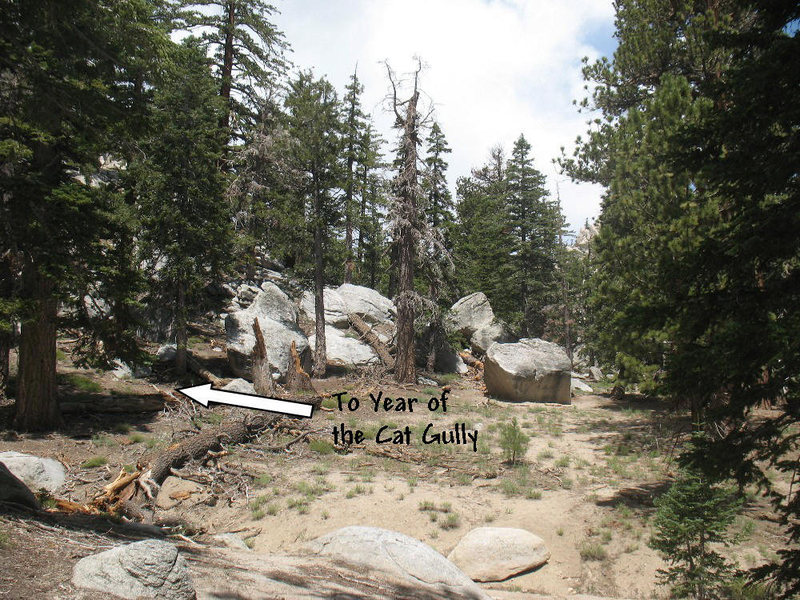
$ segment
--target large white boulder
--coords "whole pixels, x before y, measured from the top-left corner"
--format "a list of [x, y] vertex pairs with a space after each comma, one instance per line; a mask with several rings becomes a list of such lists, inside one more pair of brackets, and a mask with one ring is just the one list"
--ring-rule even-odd
[[550, 553], [541, 538], [526, 530], [515, 528], [489, 527], [479, 527], [471, 531], [462, 538], [447, 557], [451, 561], [473, 580], [482, 582], [501, 581], [514, 575], [540, 567], [550, 559]]
[[460, 299], [452, 306], [446, 320], [448, 329], [460, 332], [469, 339], [477, 331], [492, 324], [496, 319], [488, 299], [483, 292], [476, 292]]
[[[330, 288], [325, 288], [323, 292], [325, 321], [327, 325], [345, 328], [349, 327], [348, 314], [348, 310], [343, 298], [336, 289]], [[300, 312], [309, 320], [313, 322], [316, 320], [315, 309], [315, 297], [313, 291], [304, 291], [301, 297], [300, 304]]]
[[170, 600], [190, 600], [196, 598], [196, 593], [184, 560], [174, 545], [160, 540], [146, 540], [116, 547], [106, 551], [86, 557], [77, 562], [73, 570], [72, 582], [75, 587], [89, 589], [127, 599], [150, 598], [158, 598]]
[[[349, 369], [367, 366], [380, 363], [380, 359], [372, 348], [358, 339], [348, 335], [342, 330], [326, 325], [325, 330], [326, 352], [326, 363], [328, 367]], [[307, 340], [312, 351], [316, 348], [316, 335], [311, 335]]]
[[349, 526], [334, 531], [310, 542], [307, 547], [313, 553], [334, 558], [335, 560], [363, 566], [398, 580], [419, 590], [419, 597], [427, 597], [435, 592], [438, 598], [468, 598], [476, 600], [489, 600], [489, 596], [455, 565], [429, 546], [420, 541], [400, 533], [380, 528], [361, 526]]
[[570, 404], [571, 363], [565, 350], [556, 344], [535, 338], [525, 338], [516, 343], [495, 343], [488, 349], [484, 362], [484, 380], [489, 394], [514, 401], [550, 402]]
[[0, 452], [0, 461], [7, 467], [10, 472], [25, 484], [29, 488], [35, 492], [43, 489], [51, 493], [58, 491], [65, 482], [66, 470], [60, 462], [54, 459], [35, 456], [14, 451]]
[[289, 359], [291, 342], [294, 341], [305, 366], [310, 367], [310, 356], [307, 338], [297, 325], [297, 309], [287, 295], [271, 282], [265, 282], [251, 305], [245, 309], [228, 314], [225, 320], [228, 359], [233, 372], [239, 377], [251, 379], [252, 353], [255, 343], [255, 336], [253, 330], [253, 321], [257, 317], [265, 342], [271, 371], [278, 374], [280, 379], [285, 377]]
[[480, 355], [484, 355], [493, 343], [504, 343], [513, 342], [517, 339], [506, 324], [499, 320], [496, 320], [474, 332], [470, 338], [470, 343], [473, 354]]
[[366, 322], [376, 324], [390, 322], [396, 313], [395, 307], [391, 300], [383, 296], [377, 291], [367, 287], [350, 284], [343, 284], [336, 290], [344, 303], [348, 314], [355, 314], [361, 316]]

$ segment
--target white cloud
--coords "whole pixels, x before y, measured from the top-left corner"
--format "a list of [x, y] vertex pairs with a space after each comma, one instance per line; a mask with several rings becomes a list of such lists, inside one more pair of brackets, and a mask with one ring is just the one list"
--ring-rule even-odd
[[[317, 75], [325, 75], [342, 91], [356, 63], [365, 88], [364, 103], [389, 141], [394, 139], [389, 116], [382, 107], [389, 86], [382, 60], [387, 59], [398, 73], [413, 70], [415, 54], [426, 63], [420, 85], [434, 103], [437, 118], [453, 150], [450, 159], [450, 182], [485, 162], [490, 147], [501, 143], [508, 151], [521, 132], [532, 145], [537, 167], [547, 175], [553, 194], [558, 178], [563, 208], [573, 229], [599, 213], [600, 187], [574, 184], [557, 174], [551, 160], [560, 154], [560, 146], [571, 148], [576, 136], [586, 131], [586, 115], [579, 115], [571, 101], [582, 96], [581, 57], [595, 58], [612, 47], [610, 34], [614, 11], [610, 0], [363, 0], [285, 0], [277, 5], [282, 14], [274, 19], [294, 49], [292, 59], [299, 68], [313, 67]], [[606, 48], [592, 47], [591, 38], [597, 38]]]

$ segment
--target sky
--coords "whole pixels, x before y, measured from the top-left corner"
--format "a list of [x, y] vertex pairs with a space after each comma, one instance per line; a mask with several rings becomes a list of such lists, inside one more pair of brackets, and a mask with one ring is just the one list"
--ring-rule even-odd
[[448, 180], [452, 190], [457, 178], [486, 163], [491, 148], [500, 144], [509, 155], [514, 141], [523, 133], [531, 145], [536, 167], [546, 175], [551, 194], [560, 193], [562, 208], [573, 232], [600, 213], [601, 186], [572, 183], [551, 161], [561, 154], [562, 145], [570, 155], [576, 136], [586, 133], [588, 114], [579, 114], [572, 102], [586, 96], [581, 71], [582, 56], [592, 60], [614, 52], [612, 0], [273, 0], [279, 12], [271, 20], [284, 33], [293, 50], [290, 57], [296, 68], [312, 68], [316, 76], [325, 76], [342, 93], [355, 67], [365, 88], [362, 100], [365, 112], [371, 113], [384, 138], [393, 142], [396, 138], [386, 99], [390, 88], [383, 60], [400, 76], [414, 71], [417, 55], [425, 66], [419, 79], [425, 105], [433, 107], [433, 116], [440, 125], [450, 145]]

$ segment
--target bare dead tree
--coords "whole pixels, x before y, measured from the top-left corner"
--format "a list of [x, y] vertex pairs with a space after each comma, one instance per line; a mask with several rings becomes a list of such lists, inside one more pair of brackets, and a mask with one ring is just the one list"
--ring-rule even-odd
[[410, 97], [402, 102], [398, 98], [398, 81], [387, 61], [385, 65], [392, 90], [391, 106], [396, 118], [394, 127], [401, 131], [401, 162], [395, 182], [396, 194], [391, 206], [391, 227], [394, 239], [397, 281], [397, 293], [395, 301], [397, 308], [396, 326], [397, 330], [395, 377], [398, 382], [416, 382], [414, 321], [415, 317], [414, 273], [417, 243], [419, 238], [420, 220], [418, 209], [418, 200], [420, 193], [418, 178], [418, 153], [420, 118], [418, 112], [419, 91], [418, 82], [422, 66], [419, 60], [413, 78], [413, 89]]

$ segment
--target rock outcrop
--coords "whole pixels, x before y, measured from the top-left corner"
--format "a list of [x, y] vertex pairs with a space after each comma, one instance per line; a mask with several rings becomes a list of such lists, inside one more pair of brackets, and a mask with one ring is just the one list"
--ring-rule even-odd
[[[326, 325], [325, 332], [327, 366], [332, 368], [351, 369], [380, 363], [379, 357], [371, 347], [358, 339], [350, 336], [340, 329]], [[309, 346], [314, 349], [316, 341], [316, 335], [311, 335], [308, 340]]]
[[479, 527], [466, 534], [449, 554], [447, 558], [473, 580], [482, 582], [501, 581], [517, 574], [537, 568], [546, 563], [550, 557], [550, 553], [541, 538], [526, 530], [515, 528], [487, 527]]
[[[323, 292], [325, 311], [325, 319], [326, 325], [330, 325], [334, 327], [343, 328], [349, 327], [348, 314], [348, 310], [344, 300], [337, 290], [332, 288], [325, 288]], [[300, 304], [300, 313], [311, 322], [315, 322], [315, 299], [313, 291], [304, 291], [301, 297]]]
[[447, 329], [459, 332], [469, 339], [477, 331], [492, 324], [496, 318], [487, 297], [483, 292], [476, 292], [458, 300], [451, 308], [446, 320]]
[[525, 338], [516, 343], [495, 343], [488, 349], [484, 363], [484, 378], [488, 393], [511, 401], [552, 402], [570, 404], [571, 364], [565, 350], [556, 344], [535, 338]]
[[316, 554], [327, 556], [343, 562], [357, 564], [404, 582], [420, 590], [420, 597], [426, 597], [431, 592], [437, 592], [443, 598], [467, 598], [488, 600], [488, 596], [468, 577], [451, 562], [426, 544], [403, 534], [380, 528], [360, 526], [350, 526], [336, 530], [309, 543], [307, 548]]
[[506, 324], [496, 319], [489, 324], [475, 331], [470, 338], [470, 343], [473, 354], [478, 355], [485, 355], [489, 347], [494, 343], [507, 343], [516, 341], [517, 339]]
[[36, 497], [26, 485], [18, 478], [0, 461], [0, 503], [8, 503], [21, 505], [34, 509], [39, 509], [40, 505]]
[[285, 377], [289, 359], [291, 342], [294, 341], [305, 367], [310, 368], [310, 355], [308, 341], [306, 337], [297, 325], [297, 309], [292, 301], [273, 283], [266, 281], [252, 303], [248, 308], [227, 315], [225, 323], [228, 359], [232, 370], [239, 377], [249, 379], [255, 336], [253, 330], [253, 320], [258, 318], [266, 345], [271, 371], [281, 378]]
[[349, 284], [343, 284], [336, 290], [346, 306], [347, 314], [355, 314], [363, 318], [366, 322], [374, 324], [388, 323], [393, 319], [396, 313], [396, 308], [390, 300], [371, 288]]
[[158, 540], [146, 540], [116, 547], [106, 551], [83, 558], [74, 566], [72, 582], [76, 587], [94, 590], [127, 599], [148, 598], [158, 598], [170, 600], [189, 600], [197, 597], [184, 560], [174, 545]]

